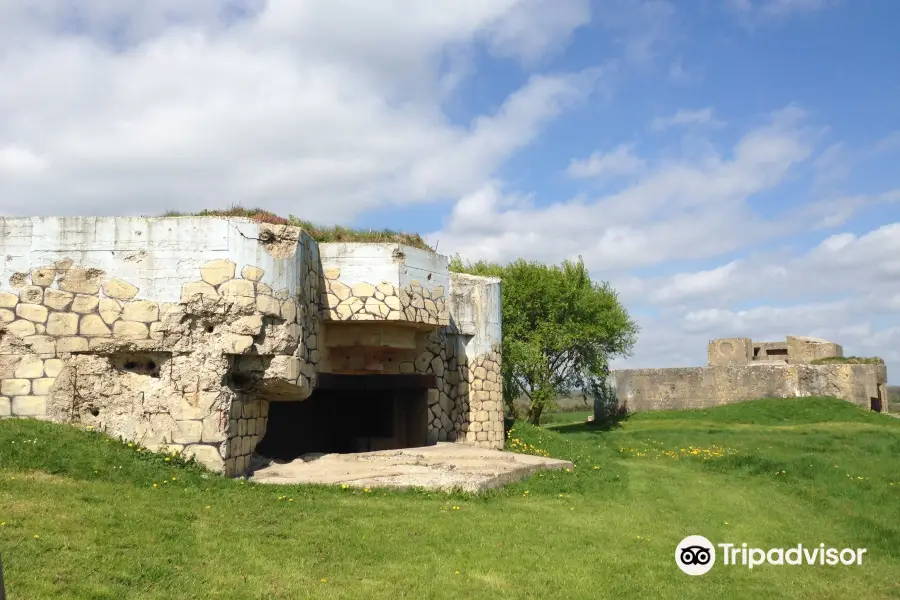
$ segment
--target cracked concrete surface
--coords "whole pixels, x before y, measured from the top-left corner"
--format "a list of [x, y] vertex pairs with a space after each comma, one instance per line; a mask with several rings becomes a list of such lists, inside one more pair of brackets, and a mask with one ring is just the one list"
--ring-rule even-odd
[[273, 463], [253, 471], [250, 480], [261, 483], [286, 484], [345, 484], [355, 487], [423, 488], [433, 490], [450, 491], [455, 489], [475, 493], [517, 481], [545, 469], [559, 470], [573, 467], [572, 463], [568, 461], [502, 451], [452, 443], [439, 443], [434, 446], [349, 454], [308, 454], [287, 463]]

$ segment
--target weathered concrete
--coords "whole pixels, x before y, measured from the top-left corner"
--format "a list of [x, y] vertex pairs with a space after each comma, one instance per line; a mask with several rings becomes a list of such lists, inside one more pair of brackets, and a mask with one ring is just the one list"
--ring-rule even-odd
[[234, 218], [0, 218], [0, 254], [7, 257], [0, 272], [0, 416], [31, 417], [79, 423], [159, 449], [178, 450], [210, 467], [232, 475], [242, 473], [268, 426], [270, 402], [306, 401], [318, 387], [320, 375], [405, 374], [429, 377], [427, 440], [454, 441], [490, 448], [503, 447], [502, 399], [500, 395], [500, 332], [499, 281], [488, 278], [468, 278], [465, 289], [480, 290], [465, 306], [473, 330], [459, 331], [453, 324], [453, 285], [447, 257], [397, 244], [318, 244], [301, 229]]
[[283, 484], [311, 483], [318, 484], [345, 484], [357, 488], [387, 487], [392, 488], [421, 488], [448, 491], [456, 489], [474, 493], [516, 481], [544, 469], [559, 470], [573, 468], [572, 462], [567, 461], [454, 444], [440, 443], [435, 446], [353, 454], [310, 455], [285, 464], [272, 464], [253, 471], [250, 479], [257, 482]]
[[843, 349], [841, 345], [823, 339], [810, 337], [789, 336], [782, 342], [755, 341], [748, 338], [722, 338], [710, 341], [708, 345], [708, 366], [733, 366], [760, 363], [806, 364], [816, 359], [843, 357]]
[[838, 363], [822, 365], [806, 364], [811, 360], [828, 357], [843, 357], [843, 348], [839, 345], [825, 340], [789, 336], [786, 342], [754, 342], [748, 338], [714, 339], [709, 345], [709, 367], [618, 370], [612, 373], [610, 379], [620, 407], [632, 412], [654, 410], [702, 408], [766, 397], [785, 398], [812, 396], [832, 396], [846, 400], [864, 408], [888, 411], [886, 366], [877, 364], [854, 364]]

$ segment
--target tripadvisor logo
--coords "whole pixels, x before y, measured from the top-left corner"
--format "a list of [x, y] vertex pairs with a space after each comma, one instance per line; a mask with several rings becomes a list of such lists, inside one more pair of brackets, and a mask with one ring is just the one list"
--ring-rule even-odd
[[691, 535], [682, 540], [676, 548], [675, 555], [676, 562], [680, 569], [689, 575], [701, 575], [706, 573], [712, 568], [716, 561], [716, 553], [714, 545], [707, 538], [697, 535]]
[[692, 535], [682, 540], [675, 549], [676, 564], [685, 573], [692, 576], [706, 574], [717, 562], [717, 547], [721, 564], [727, 566], [742, 566], [750, 569], [765, 564], [778, 566], [789, 565], [818, 565], [837, 566], [862, 565], [863, 555], [868, 551], [863, 548], [845, 548], [841, 549], [826, 547], [824, 543], [811, 547], [806, 547], [801, 544], [788, 548], [773, 548], [767, 549], [748, 547], [747, 543], [724, 543], [714, 544], [704, 536]]

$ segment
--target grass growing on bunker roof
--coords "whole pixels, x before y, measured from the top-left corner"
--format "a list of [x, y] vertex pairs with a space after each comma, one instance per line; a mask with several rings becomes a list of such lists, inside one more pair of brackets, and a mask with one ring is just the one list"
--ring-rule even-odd
[[[222, 478], [195, 465], [70, 426], [25, 419], [0, 419], [0, 542], [8, 598], [129, 599], [214, 598], [222, 599], [569, 598], [897, 598], [900, 552], [900, 421], [832, 398], [765, 399], [707, 409], [637, 414], [612, 426], [586, 424], [578, 413], [545, 429], [517, 422], [510, 433], [509, 448], [573, 460], [574, 470], [543, 473], [483, 496], [327, 486], [263, 485]], [[674, 564], [674, 546], [690, 534], [754, 547], [829, 546], [868, 549], [863, 566], [765, 566], [751, 570], [717, 565], [703, 577], [684, 576]]]
[[315, 241], [323, 243], [339, 242], [350, 243], [354, 242], [371, 243], [393, 243], [406, 245], [425, 250], [435, 251], [418, 233], [399, 232], [387, 229], [377, 230], [318, 225], [291, 215], [283, 217], [262, 208], [247, 208], [240, 206], [233, 206], [227, 209], [211, 209], [188, 213], [171, 210], [164, 213], [163, 217], [196, 216], [219, 217], [240, 217], [263, 223], [294, 226], [304, 229]]
[[884, 360], [879, 357], [860, 357], [850, 356], [848, 357], [829, 357], [814, 359], [809, 363], [815, 365], [838, 364], [869, 364], [884, 365]]

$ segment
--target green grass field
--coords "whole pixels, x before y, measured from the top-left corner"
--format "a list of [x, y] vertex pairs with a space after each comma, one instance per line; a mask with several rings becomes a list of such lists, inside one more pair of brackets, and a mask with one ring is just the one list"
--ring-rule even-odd
[[[585, 424], [580, 413], [541, 429], [517, 423], [509, 443], [575, 461], [574, 471], [547, 473], [480, 497], [418, 492], [388, 492], [319, 487], [269, 487], [220, 478], [194, 467], [74, 428], [36, 421], [0, 420], [0, 544], [9, 600], [55, 598], [93, 599], [502, 598], [810, 598], [900, 598], [900, 419], [868, 412], [836, 399], [809, 398], [797, 400], [762, 400], [707, 410], [638, 414], [610, 428]], [[761, 547], [815, 546], [862, 547], [868, 550], [862, 566], [714, 567], [706, 576], [688, 577], [674, 565], [674, 547], [688, 534]]]

